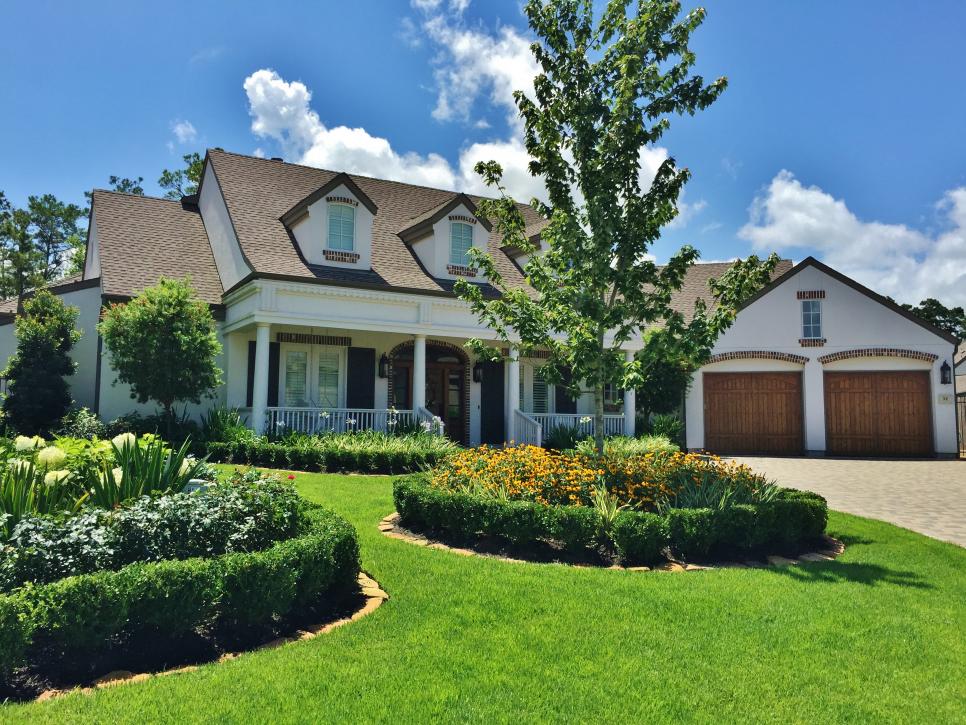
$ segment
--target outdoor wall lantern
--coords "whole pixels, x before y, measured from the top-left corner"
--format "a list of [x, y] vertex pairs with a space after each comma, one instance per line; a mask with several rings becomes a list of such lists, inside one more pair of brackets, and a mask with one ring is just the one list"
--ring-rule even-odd
[[472, 378], [474, 382], [478, 383], [482, 382], [483, 374], [483, 366], [482, 362], [477, 362], [473, 365], [472, 374]]
[[388, 377], [388, 369], [389, 361], [387, 356], [384, 352], [380, 358], [378, 364], [378, 376], [383, 379]]
[[946, 385], [951, 384], [952, 380], [951, 375], [951, 368], [948, 361], [944, 361], [940, 369], [941, 384]]

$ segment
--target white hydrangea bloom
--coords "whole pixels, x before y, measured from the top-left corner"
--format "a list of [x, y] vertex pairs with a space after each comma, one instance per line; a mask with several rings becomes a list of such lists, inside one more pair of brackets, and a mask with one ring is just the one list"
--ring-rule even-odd
[[120, 485], [122, 481], [123, 477], [123, 469], [120, 467], [116, 467], [112, 469], [112, 476], [115, 484]]
[[15, 449], [19, 452], [30, 451], [42, 446], [46, 443], [43, 438], [39, 436], [28, 437], [26, 436], [17, 436], [14, 441]]
[[136, 436], [132, 433], [128, 432], [126, 433], [122, 433], [112, 438], [112, 442], [118, 449], [122, 449], [126, 446], [132, 446], [136, 445]]
[[37, 455], [37, 461], [39, 466], [48, 470], [59, 468], [67, 459], [67, 455], [65, 451], [55, 446], [50, 446], [40, 450]]
[[54, 485], [60, 483], [70, 476], [70, 470], [51, 470], [45, 475], [44, 480], [45, 484], [50, 485]]
[[32, 465], [32, 461], [21, 459], [11, 459], [9, 462], [9, 466], [13, 472], [19, 474], [26, 473]]

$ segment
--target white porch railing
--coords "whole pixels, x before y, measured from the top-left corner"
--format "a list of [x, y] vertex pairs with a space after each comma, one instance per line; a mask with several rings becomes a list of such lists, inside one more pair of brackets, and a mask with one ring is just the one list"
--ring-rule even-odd
[[423, 427], [429, 432], [435, 435], [443, 436], [445, 425], [440, 418], [424, 407], [418, 407], [415, 412], [416, 418]]
[[[594, 423], [593, 416], [584, 414], [532, 413], [528, 414], [541, 428], [541, 438], [544, 439], [557, 427], [576, 428], [582, 436], [594, 436]], [[624, 414], [606, 414], [604, 418], [604, 437], [624, 435]]]
[[303, 407], [268, 407], [266, 413], [266, 432], [277, 435], [292, 430], [305, 433], [344, 432], [367, 430], [383, 432], [391, 432], [398, 428], [412, 426], [417, 419], [413, 410]]
[[515, 408], [514, 413], [514, 436], [516, 444], [526, 445], [541, 446], [543, 436], [541, 424], [533, 417]]

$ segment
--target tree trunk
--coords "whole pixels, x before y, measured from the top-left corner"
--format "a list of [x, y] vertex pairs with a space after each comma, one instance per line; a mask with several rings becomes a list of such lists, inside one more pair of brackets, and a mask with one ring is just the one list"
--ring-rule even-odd
[[594, 393], [594, 435], [595, 445], [598, 455], [603, 455], [604, 451], [604, 383], [599, 383], [595, 386]]

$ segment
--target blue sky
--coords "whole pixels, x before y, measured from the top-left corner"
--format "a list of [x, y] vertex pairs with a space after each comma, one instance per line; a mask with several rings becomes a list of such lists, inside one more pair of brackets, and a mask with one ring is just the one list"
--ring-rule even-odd
[[[509, 174], [515, 193], [526, 198], [537, 189], [520, 171], [519, 129], [510, 116], [509, 91], [528, 76], [527, 29], [518, 3], [501, 0], [368, 1], [352, 3], [14, 3], [5, 8], [6, 25], [20, 29], [0, 46], [0, 139], [0, 187], [16, 203], [43, 191], [79, 201], [85, 189], [106, 185], [108, 175], [144, 176], [151, 194], [161, 168], [177, 166], [181, 153], [210, 146], [478, 192], [469, 169], [475, 156], [495, 156], [518, 174]], [[935, 294], [949, 302], [966, 303], [966, 87], [961, 76], [966, 64], [966, 4], [952, 0], [920, 4], [887, 0], [796, 2], [710, 0], [708, 20], [694, 40], [700, 72], [709, 77], [728, 75], [731, 87], [717, 104], [697, 117], [681, 119], [645, 161], [653, 166], [668, 152], [693, 171], [680, 220], [653, 251], [660, 260], [684, 241], [695, 244], [709, 260], [775, 250], [796, 260], [812, 253], [882, 292], [910, 302]]]

